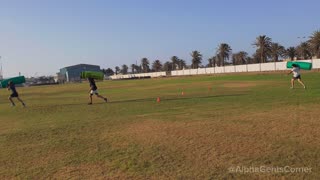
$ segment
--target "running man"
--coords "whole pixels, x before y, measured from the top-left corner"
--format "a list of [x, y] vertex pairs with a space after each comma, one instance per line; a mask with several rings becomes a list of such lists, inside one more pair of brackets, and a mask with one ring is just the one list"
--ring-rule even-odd
[[294, 64], [291, 66], [293, 67], [291, 71], [288, 74], [288, 75], [292, 73], [293, 75], [292, 79], [291, 80], [291, 87], [289, 88], [293, 89], [294, 88], [294, 84], [295, 80], [299, 80], [297, 81], [302, 85], [305, 90], [306, 88], [306, 87], [304, 83], [303, 83], [301, 79], [300, 68], [298, 65]]
[[90, 84], [90, 91], [89, 89], [90, 95], [90, 103], [89, 101], [88, 105], [92, 105], [92, 96], [95, 94], [97, 97], [102, 99], [106, 102], [107, 102], [107, 98], [103, 97], [104, 96], [99, 95], [97, 85], [96, 87], [95, 80], [92, 78], [88, 78], [88, 80]]
[[20, 99], [18, 92], [17, 93], [16, 88], [13, 82], [11, 81], [9, 81], [8, 86], [8, 91], [10, 91], [13, 93], [9, 96], [8, 100], [9, 99], [13, 107], [14, 105], [15, 107], [15, 104], [13, 100], [13, 98], [17, 98], [22, 104], [25, 108], [26, 107], [25, 103], [21, 100], [23, 99]]

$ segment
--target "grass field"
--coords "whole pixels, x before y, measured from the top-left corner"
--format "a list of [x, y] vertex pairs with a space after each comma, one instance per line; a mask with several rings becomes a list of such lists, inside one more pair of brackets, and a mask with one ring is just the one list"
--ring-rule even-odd
[[[9, 94], [5, 89], [0, 90], [0, 179], [45, 179], [49, 178], [64, 179], [104, 179], [108, 178], [131, 179], [182, 179], [277, 178], [284, 177], [290, 179], [295, 178], [320, 179], [320, 84], [319, 73], [303, 73], [303, 79], [309, 89], [304, 90], [298, 83], [293, 91], [289, 89], [290, 76], [279, 74], [264, 74], [203, 76], [138, 80], [97, 82], [100, 93], [107, 96], [111, 102], [107, 103], [95, 98], [92, 106], [87, 105], [88, 83], [38, 87], [17, 88], [27, 105], [26, 109], [16, 102], [17, 107], [10, 107], [7, 98]], [[233, 173], [229, 168], [238, 167], [282, 167], [289, 166], [293, 168], [304, 167], [312, 168], [311, 173]], [[156, 102], [157, 97], [161, 97], [161, 103]]]

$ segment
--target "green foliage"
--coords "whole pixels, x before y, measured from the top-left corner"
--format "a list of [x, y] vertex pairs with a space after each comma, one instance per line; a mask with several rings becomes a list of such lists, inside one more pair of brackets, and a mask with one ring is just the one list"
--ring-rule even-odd
[[229, 58], [232, 50], [230, 46], [229, 45], [225, 43], [221, 43], [218, 48], [217, 52], [217, 56], [219, 61], [218, 66], [224, 66], [226, 62]]
[[313, 52], [314, 55], [318, 58], [320, 58], [320, 30], [316, 31], [311, 35], [309, 42], [310, 46], [310, 47]]
[[191, 55], [192, 59], [192, 66], [191, 64], [192, 69], [196, 69], [199, 68], [200, 65], [202, 61], [202, 53], [201, 55], [199, 51], [192, 51]]
[[256, 40], [253, 45], [257, 47], [256, 54], [259, 59], [259, 63], [263, 63], [267, 62], [267, 61], [270, 56], [272, 39], [268, 37], [265, 35], [261, 35], [256, 38]]

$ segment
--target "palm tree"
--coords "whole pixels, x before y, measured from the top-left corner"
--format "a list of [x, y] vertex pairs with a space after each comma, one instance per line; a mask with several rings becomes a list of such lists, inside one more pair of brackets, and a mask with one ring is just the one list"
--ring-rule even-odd
[[158, 72], [162, 69], [162, 65], [160, 61], [160, 60], [155, 60], [152, 65], [152, 69], [156, 72]]
[[221, 43], [219, 46], [217, 52], [219, 62], [220, 60], [220, 65], [224, 66], [225, 65], [225, 61], [229, 59], [230, 54], [232, 50], [230, 46], [226, 43]]
[[185, 66], [187, 66], [185, 61], [183, 59], [179, 59], [178, 62], [178, 66], [180, 71], [181, 70], [185, 68], [187, 67]]
[[239, 58], [240, 64], [247, 64], [248, 62], [247, 63], [248, 57], [248, 53], [244, 51], [240, 51], [239, 54]]
[[247, 56], [246, 61], [247, 64], [251, 64], [254, 63], [254, 58], [250, 56]]
[[252, 63], [257, 63], [261, 62], [261, 60], [259, 55], [256, 51], [252, 56]]
[[244, 51], [240, 51], [240, 52], [233, 54], [233, 64], [236, 65], [245, 64], [247, 63], [248, 53]]
[[196, 51], [192, 51], [191, 55], [192, 57], [192, 68], [195, 69], [199, 68], [200, 63], [201, 65], [202, 58], [202, 54], [201, 56], [200, 52]]
[[315, 31], [310, 38], [309, 42], [311, 50], [313, 51], [313, 54], [317, 57], [315, 58], [320, 58], [320, 30], [316, 31]]
[[134, 74], [135, 72], [136, 65], [135, 64], [131, 64], [131, 73]]
[[125, 65], [122, 65], [121, 73], [123, 74], [127, 74], [128, 72], [128, 66], [124, 64]]
[[141, 73], [141, 66], [135, 65], [135, 70], [137, 73]]
[[259, 57], [260, 63], [268, 62], [267, 61], [268, 57], [270, 57], [270, 52], [271, 38], [267, 37], [266, 35], [262, 35], [257, 37], [256, 40], [253, 45], [257, 47], [256, 53]]
[[114, 71], [110, 68], [109, 67], [106, 71], [106, 75], [109, 76], [114, 75]]
[[168, 62], [165, 62], [163, 66], [163, 70], [169, 72], [167, 71], [172, 71], [172, 63], [170, 61], [166, 61]]
[[239, 53], [236, 53], [232, 54], [232, 64], [234, 65], [238, 64], [237, 63], [238, 56], [237, 58], [238, 54]]
[[285, 54], [288, 58], [289, 57], [291, 61], [293, 61], [297, 54], [296, 48], [294, 47], [290, 47], [286, 50]]
[[298, 55], [300, 59], [308, 59], [312, 58], [312, 55], [311, 50], [309, 45], [310, 44], [306, 42], [302, 42], [297, 48]]
[[110, 76], [114, 75], [114, 71], [110, 68], [106, 68], [108, 69], [103, 69], [103, 73], [108, 76]]
[[150, 69], [149, 64], [150, 64], [148, 59], [146, 58], [142, 58], [141, 63], [141, 67], [144, 73], [150, 72], [149, 71]]
[[116, 76], [118, 73], [119, 75], [120, 69], [117, 65], [115, 68], [115, 72]]
[[281, 45], [278, 43], [271, 43], [270, 48], [270, 54], [274, 62], [278, 62], [279, 58], [279, 57], [283, 57], [285, 54], [285, 48]]
[[171, 57], [172, 67], [173, 65], [172, 69], [175, 70], [176, 70], [177, 66], [179, 66], [179, 58], [177, 56], [173, 56]]
[[208, 62], [208, 67], [215, 67], [216, 63], [216, 56], [214, 56], [208, 59], [209, 64]]

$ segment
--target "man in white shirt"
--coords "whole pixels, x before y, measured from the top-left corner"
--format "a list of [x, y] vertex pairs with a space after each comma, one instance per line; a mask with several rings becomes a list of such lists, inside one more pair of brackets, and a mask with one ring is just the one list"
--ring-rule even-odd
[[295, 80], [299, 80], [297, 81], [302, 85], [305, 90], [306, 88], [306, 87], [304, 83], [302, 82], [300, 72], [300, 67], [298, 65], [294, 64], [292, 66], [293, 68], [292, 69], [288, 74], [288, 75], [292, 73], [293, 73], [293, 76], [291, 80], [291, 89], [295, 88], [294, 87], [294, 84]]

